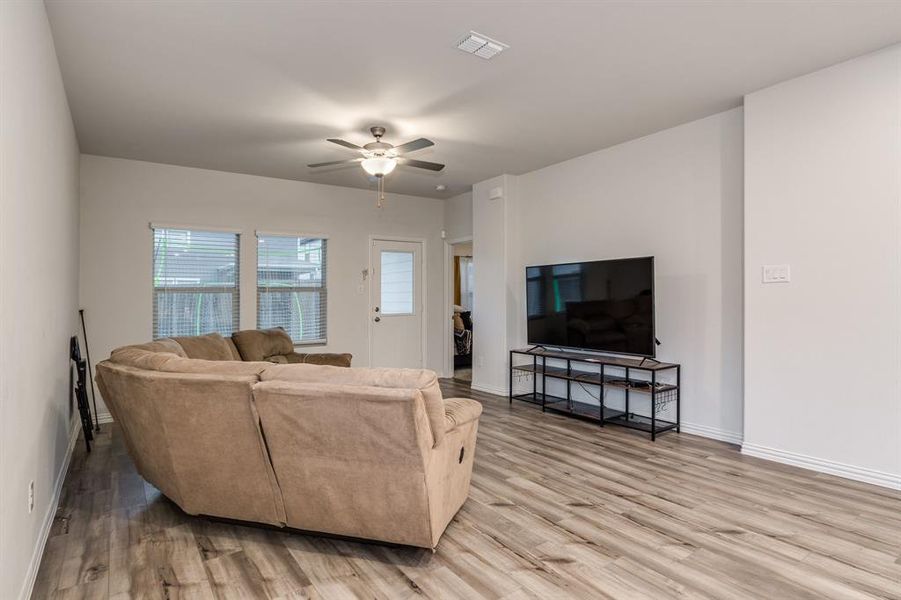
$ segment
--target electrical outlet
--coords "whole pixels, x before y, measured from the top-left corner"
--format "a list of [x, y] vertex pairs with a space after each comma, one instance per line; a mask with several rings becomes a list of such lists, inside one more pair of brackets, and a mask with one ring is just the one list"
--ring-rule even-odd
[[762, 269], [762, 283], [786, 283], [790, 282], [790, 265], [784, 264], [779, 265], [764, 265]]
[[484, 360], [482, 355], [481, 354], [478, 356], [477, 363], [480, 368], [483, 367], [484, 367]]
[[30, 515], [34, 509], [35, 499], [35, 495], [34, 482], [33, 480], [29, 482], [28, 491], [28, 511]]

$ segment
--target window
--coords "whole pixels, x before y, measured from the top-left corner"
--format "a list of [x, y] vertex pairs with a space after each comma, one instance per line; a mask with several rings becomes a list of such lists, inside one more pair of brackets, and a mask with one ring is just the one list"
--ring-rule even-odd
[[381, 251], [381, 268], [380, 291], [381, 301], [380, 310], [382, 315], [410, 315], [414, 314], [413, 306], [414, 302], [414, 253], [403, 251]]
[[239, 308], [239, 233], [153, 227], [153, 339], [175, 336], [188, 336], [216, 332], [228, 337], [238, 328]]
[[283, 327], [296, 344], [325, 344], [327, 337], [327, 300], [326, 269], [327, 239], [318, 238], [264, 234], [258, 233], [257, 300], [257, 323], [259, 328]]

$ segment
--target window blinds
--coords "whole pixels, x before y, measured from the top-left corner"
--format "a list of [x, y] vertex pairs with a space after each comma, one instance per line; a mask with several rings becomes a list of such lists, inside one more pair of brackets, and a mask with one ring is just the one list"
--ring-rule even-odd
[[229, 336], [238, 329], [239, 317], [239, 234], [230, 232], [208, 231], [153, 226], [153, 338], [198, 335], [214, 332]]
[[296, 344], [326, 343], [327, 338], [327, 286], [326, 282], [327, 240], [320, 238], [265, 234], [258, 233], [257, 306], [257, 323], [259, 328], [283, 327]]

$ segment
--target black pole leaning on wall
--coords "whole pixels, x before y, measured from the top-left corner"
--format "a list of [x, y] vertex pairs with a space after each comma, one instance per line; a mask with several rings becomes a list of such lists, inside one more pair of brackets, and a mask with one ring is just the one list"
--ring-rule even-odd
[[99, 417], [98, 415], [96, 401], [96, 391], [94, 385], [93, 370], [90, 355], [89, 345], [87, 335], [84, 316], [84, 309], [79, 309], [79, 311], [85, 344], [85, 348], [87, 360], [88, 379], [90, 379], [93, 404], [93, 408], [95, 425], [95, 431], [100, 431]]

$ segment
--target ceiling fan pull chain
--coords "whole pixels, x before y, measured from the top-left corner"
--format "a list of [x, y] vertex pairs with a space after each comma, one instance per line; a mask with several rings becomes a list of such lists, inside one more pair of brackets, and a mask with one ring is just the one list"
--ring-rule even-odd
[[378, 185], [378, 198], [377, 207], [381, 210], [383, 206], [384, 194], [384, 177], [382, 176], [377, 177]]

